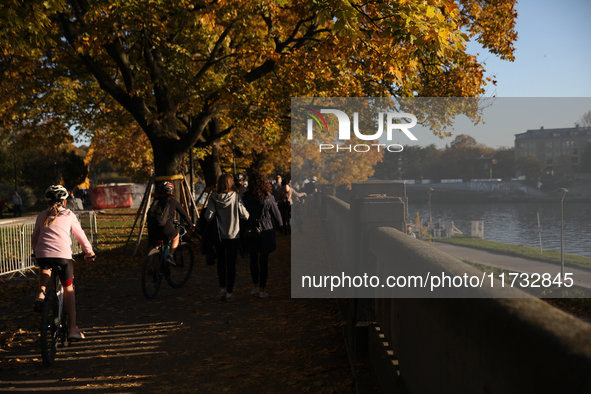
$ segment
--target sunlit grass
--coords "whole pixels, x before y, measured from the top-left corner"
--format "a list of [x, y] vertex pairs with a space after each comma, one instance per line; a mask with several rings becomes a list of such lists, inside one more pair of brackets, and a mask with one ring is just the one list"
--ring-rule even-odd
[[[123, 247], [128, 239], [137, 214], [137, 209], [121, 209], [119, 210], [107, 210], [97, 212], [98, 242], [98, 246], [101, 251], [111, 251]], [[129, 241], [128, 249], [134, 247], [137, 240], [139, 229], [140, 220], [138, 219], [134, 233]], [[144, 235], [142, 239], [147, 238], [147, 229], [144, 227]]]

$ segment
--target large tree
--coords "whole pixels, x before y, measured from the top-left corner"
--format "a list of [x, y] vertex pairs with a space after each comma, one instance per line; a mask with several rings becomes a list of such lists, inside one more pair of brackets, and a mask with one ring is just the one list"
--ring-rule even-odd
[[499, 148], [494, 152], [493, 157], [494, 158], [493, 165], [493, 178], [510, 179], [515, 176], [515, 155], [514, 148]]
[[194, 146], [210, 150], [210, 157], [199, 161], [210, 179], [220, 170], [218, 153], [222, 138], [234, 132], [259, 135], [262, 131], [252, 120], [275, 119], [276, 127], [265, 131], [263, 140], [271, 146], [282, 139], [287, 144], [289, 98], [295, 96], [480, 96], [486, 83], [483, 65], [465, 51], [466, 41], [472, 36], [492, 53], [509, 60], [513, 59], [515, 32], [515, 0], [424, 0], [359, 2], [336, 0], [244, 0], [222, 1], [184, 0], [173, 1], [157, 0], [6, 0], [0, 6], [0, 60], [2, 99], [0, 114], [5, 127], [13, 128], [37, 122], [48, 117], [68, 125], [75, 125], [88, 132], [107, 129], [126, 136], [130, 120], [136, 122], [149, 139], [153, 149], [155, 171], [158, 176], [179, 173], [182, 156]]
[[493, 152], [493, 149], [478, 143], [473, 137], [463, 134], [456, 136], [449, 146], [441, 155], [441, 164], [440, 169], [442, 178], [458, 179], [469, 180], [473, 178], [473, 165], [474, 159], [491, 156]]
[[587, 112], [581, 116], [580, 120], [576, 123], [577, 127], [579, 124], [584, 127], [591, 127], [591, 111], [589, 111]]
[[522, 156], [516, 160], [515, 164], [516, 170], [525, 176], [527, 182], [534, 182], [542, 175], [543, 169], [543, 164], [533, 156], [529, 155], [525, 156]]

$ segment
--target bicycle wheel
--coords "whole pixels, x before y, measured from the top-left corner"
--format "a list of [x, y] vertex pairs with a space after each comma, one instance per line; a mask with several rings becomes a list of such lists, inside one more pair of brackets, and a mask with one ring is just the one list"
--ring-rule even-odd
[[187, 282], [193, 269], [194, 257], [193, 251], [191, 245], [187, 243], [182, 243], [175, 251], [173, 256], [175, 260], [176, 265], [169, 265], [169, 274], [166, 278], [169, 285], [174, 288], [180, 288]]
[[142, 283], [142, 291], [147, 299], [153, 299], [157, 294], [161, 285], [162, 277], [160, 270], [160, 259], [161, 255], [159, 251], [156, 250], [149, 253], [145, 260], [142, 272], [141, 285]]
[[59, 336], [59, 303], [55, 294], [48, 291], [42, 307], [40, 332], [41, 338], [41, 343], [42, 357], [44, 365], [49, 366], [53, 365], [55, 358]]

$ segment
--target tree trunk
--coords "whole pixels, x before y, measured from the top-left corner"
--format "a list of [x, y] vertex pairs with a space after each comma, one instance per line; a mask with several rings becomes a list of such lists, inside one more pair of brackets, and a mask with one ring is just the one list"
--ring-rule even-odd
[[181, 174], [181, 167], [182, 159], [188, 150], [184, 149], [179, 149], [175, 141], [160, 140], [158, 143], [152, 143], [154, 158], [155, 175], [157, 176], [174, 175]]
[[205, 180], [207, 186], [216, 186], [218, 178], [222, 175], [220, 160], [220, 140], [217, 140], [212, 143], [212, 154], [198, 161], [203, 171], [204, 176]]

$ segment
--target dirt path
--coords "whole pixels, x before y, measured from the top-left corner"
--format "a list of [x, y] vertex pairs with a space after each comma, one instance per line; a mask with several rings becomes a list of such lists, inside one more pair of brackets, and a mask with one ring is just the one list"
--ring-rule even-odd
[[343, 393], [356, 392], [342, 337], [341, 321], [333, 299], [290, 299], [290, 237], [278, 235], [278, 249], [270, 257], [269, 299], [250, 296], [251, 285], [247, 259], [239, 258], [237, 270], [236, 301], [232, 303], [219, 301], [215, 266], [207, 266], [200, 254], [190, 280], [183, 288], [174, 290], [164, 283], [155, 300], [149, 301], [143, 297], [140, 287], [141, 258], [103, 256], [103, 264], [92, 267], [85, 263], [76, 267], [78, 322], [88, 338], [65, 349], [59, 348], [55, 367], [42, 367], [37, 339], [38, 319], [30, 310], [35, 291], [30, 284], [14, 285], [11, 292], [19, 301], [15, 303], [0, 301], [2, 325], [0, 364], [0, 391], [30, 392], [84, 390], [94, 393], [112, 392], [239, 393], [247, 392], [268, 393]]

